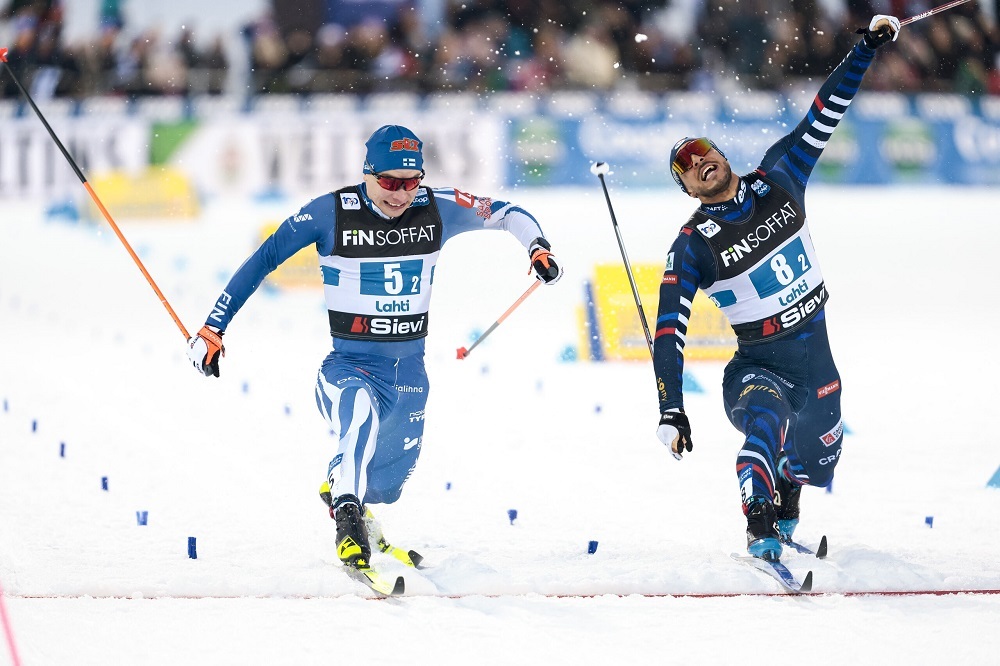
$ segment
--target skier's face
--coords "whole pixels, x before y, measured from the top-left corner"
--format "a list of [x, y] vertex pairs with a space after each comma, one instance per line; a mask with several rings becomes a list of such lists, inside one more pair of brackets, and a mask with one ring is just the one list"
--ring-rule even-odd
[[679, 175], [690, 196], [700, 199], [704, 203], [715, 203], [732, 198], [728, 194], [733, 184], [733, 175], [731, 167], [727, 159], [717, 150], [713, 148], [703, 155], [693, 154], [689, 157], [690, 167]]
[[[415, 180], [419, 183], [419, 179], [423, 176], [423, 171], [408, 169], [398, 169], [375, 174], [365, 174], [364, 178], [368, 195], [378, 208], [385, 214], [391, 218], [399, 217], [410, 207], [419, 189], [415, 186], [409, 190], [405, 189]], [[380, 183], [386, 183], [391, 187], [399, 187], [399, 189], [388, 189]]]

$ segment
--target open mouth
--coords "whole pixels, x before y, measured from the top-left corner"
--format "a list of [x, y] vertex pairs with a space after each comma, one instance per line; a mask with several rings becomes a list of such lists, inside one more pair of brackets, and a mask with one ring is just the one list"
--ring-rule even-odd
[[703, 181], [708, 179], [710, 175], [718, 169], [718, 166], [714, 164], [711, 164], [706, 166], [701, 170], [700, 175]]

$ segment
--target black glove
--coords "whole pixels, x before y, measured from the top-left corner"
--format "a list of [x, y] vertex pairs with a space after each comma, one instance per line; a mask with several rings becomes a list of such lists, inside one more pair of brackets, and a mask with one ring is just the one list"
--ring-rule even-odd
[[662, 443], [670, 447], [672, 454], [677, 460], [681, 460], [684, 450], [692, 451], [691, 430], [688, 418], [685, 413], [677, 409], [672, 409], [661, 414], [657, 434]]
[[548, 285], [557, 282], [562, 276], [563, 270], [549, 250], [552, 248], [545, 238], [539, 237], [534, 240], [529, 248], [529, 255], [531, 259], [532, 267], [535, 270], [537, 278]]
[[869, 48], [876, 49], [884, 44], [897, 39], [901, 27], [899, 21], [896, 17], [885, 15], [875, 15], [867, 28], [859, 28], [856, 32], [863, 35], [864, 42]]

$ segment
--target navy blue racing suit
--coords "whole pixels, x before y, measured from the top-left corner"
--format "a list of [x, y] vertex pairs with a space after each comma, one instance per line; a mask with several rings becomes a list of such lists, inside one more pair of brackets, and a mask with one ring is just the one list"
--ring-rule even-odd
[[682, 229], [670, 249], [661, 287], [654, 339], [654, 364], [661, 412], [683, 408], [682, 379], [687, 322], [696, 290], [701, 288], [727, 316], [737, 336], [738, 348], [725, 370], [723, 381], [724, 406], [731, 423], [746, 436], [737, 458], [737, 472], [744, 506], [752, 495], [773, 499], [779, 456], [788, 456], [782, 472], [792, 484], [829, 485], [842, 450], [843, 428], [840, 405], [841, 380], [830, 350], [825, 319], [826, 289], [805, 220], [804, 197], [807, 181], [823, 149], [857, 92], [875, 52], [860, 41], [823, 84], [806, 115], [794, 129], [767, 150], [757, 170], [741, 177], [735, 198], [719, 204], [702, 204]]

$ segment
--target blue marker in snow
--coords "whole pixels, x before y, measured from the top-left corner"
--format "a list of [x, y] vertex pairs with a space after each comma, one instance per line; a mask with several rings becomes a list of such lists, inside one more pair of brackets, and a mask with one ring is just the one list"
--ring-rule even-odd
[[588, 548], [587, 550], [588, 554], [596, 554], [598, 546], [598, 541], [594, 540], [590, 540], [588, 543]]
[[507, 512], [509, 520], [510, 520], [510, 524], [513, 525], [515, 520], [516, 520], [518, 513], [516, 509], [509, 509]]
[[196, 544], [196, 538], [192, 536], [188, 538], [188, 557], [191, 559], [197, 559]]
[[933, 528], [933, 520], [934, 520], [933, 516], [927, 516], [925, 519], [925, 523], [929, 528]]

